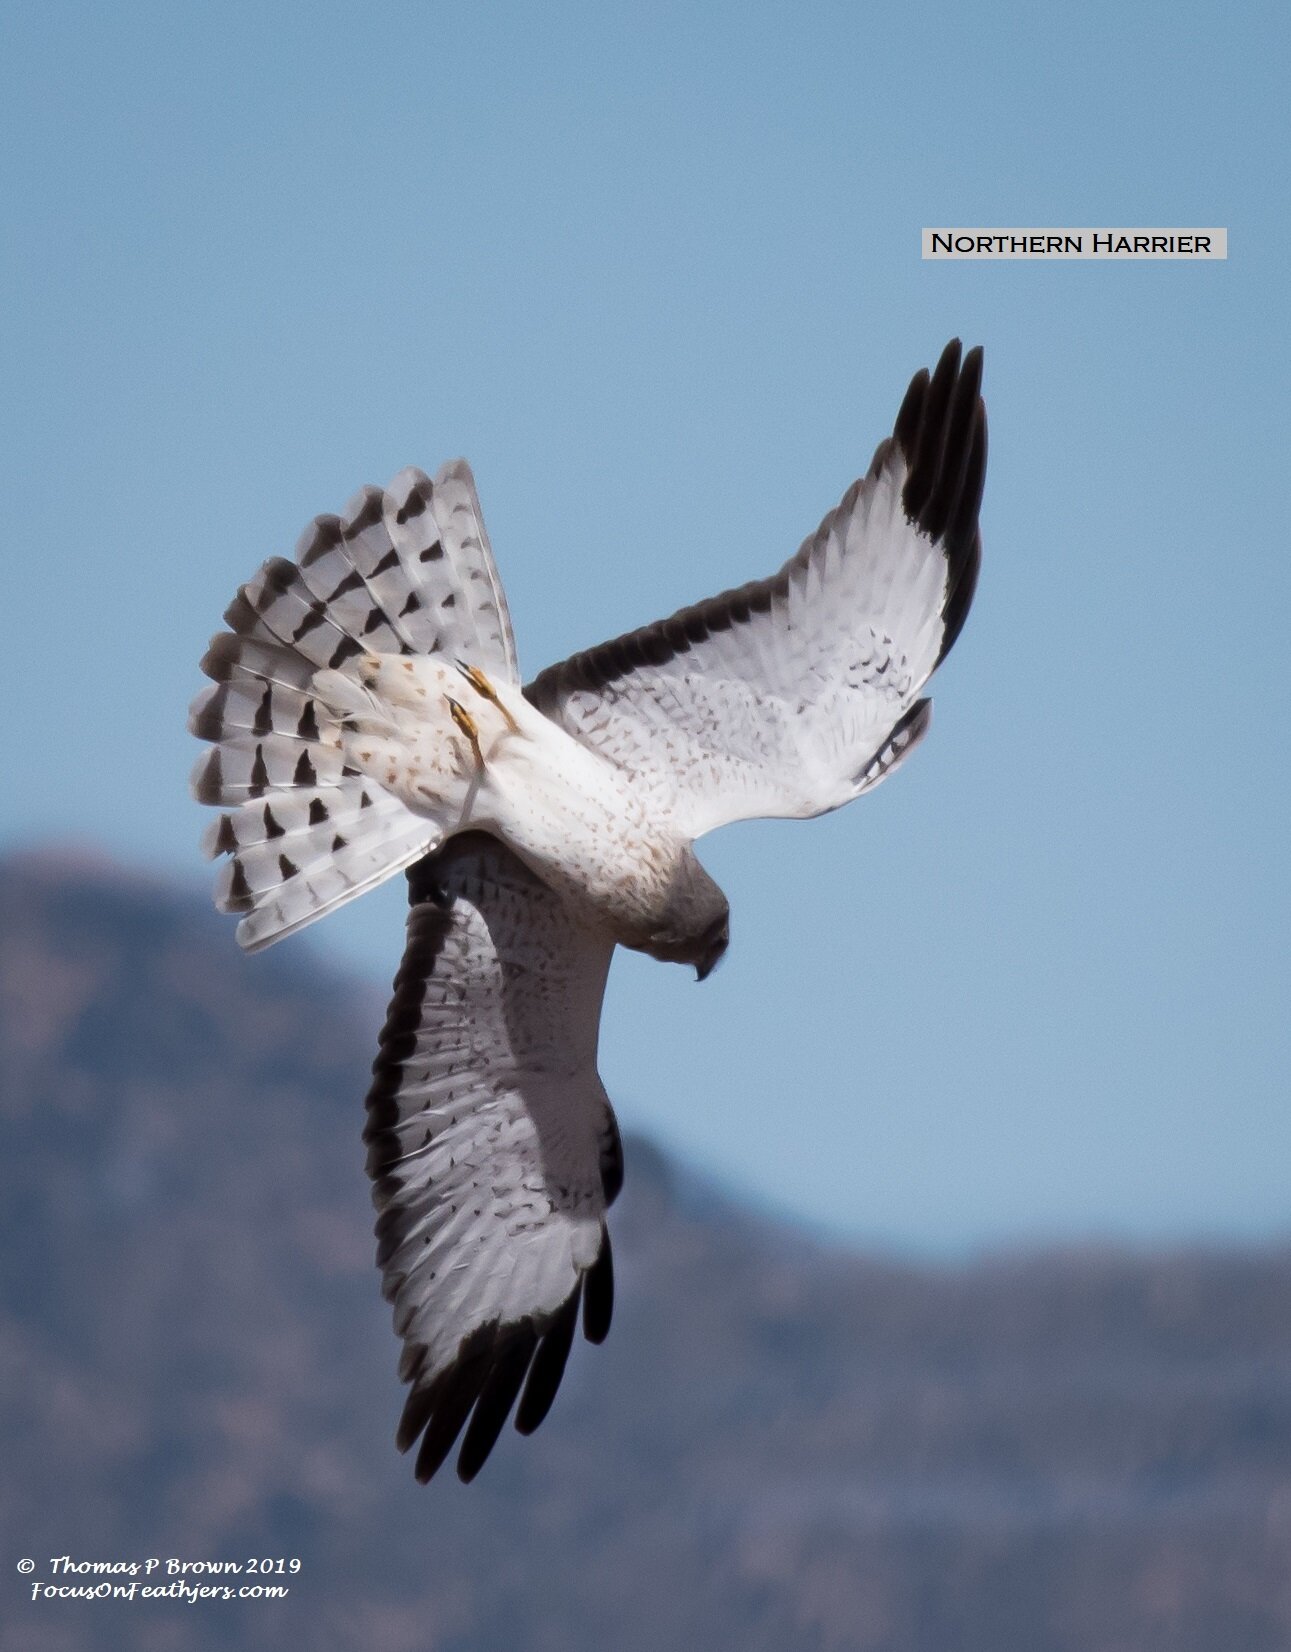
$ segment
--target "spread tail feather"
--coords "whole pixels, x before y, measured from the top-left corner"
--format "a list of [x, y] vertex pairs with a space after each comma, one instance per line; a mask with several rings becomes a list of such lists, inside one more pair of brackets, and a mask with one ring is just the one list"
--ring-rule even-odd
[[203, 836], [207, 856], [229, 855], [216, 884], [216, 908], [242, 914], [236, 934], [245, 950], [255, 951], [319, 918], [402, 869], [438, 844], [436, 827], [344, 762], [338, 717], [326, 701], [291, 682], [297, 662], [285, 651], [231, 637], [221, 639], [203, 664], [227, 673], [196, 698], [190, 716], [190, 731], [213, 743], [194, 768], [191, 787], [198, 800], [225, 807]]
[[236, 936], [246, 950], [256, 950], [308, 924], [411, 864], [442, 841], [438, 827], [346, 762], [341, 725], [351, 680], [365, 656], [441, 654], [467, 658], [508, 684], [519, 680], [509, 620], [468, 466], [455, 460], [432, 480], [413, 468], [400, 473], [387, 490], [364, 488], [343, 515], [316, 518], [297, 545], [297, 563], [274, 557], [241, 589], [224, 615], [229, 631], [215, 636], [201, 666], [213, 682], [193, 703], [188, 727], [211, 746], [194, 767], [192, 789], [198, 800], [224, 808], [203, 839], [208, 856], [228, 855], [215, 889], [218, 909], [242, 914]]

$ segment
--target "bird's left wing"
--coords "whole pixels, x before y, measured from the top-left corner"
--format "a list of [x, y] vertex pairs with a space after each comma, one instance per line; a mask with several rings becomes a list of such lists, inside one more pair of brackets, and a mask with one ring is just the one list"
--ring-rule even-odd
[[809, 817], [837, 807], [876, 784], [909, 754], [927, 727], [931, 703], [916, 696], [958, 635], [972, 598], [980, 557], [978, 514], [986, 463], [986, 414], [980, 395], [981, 353], [951, 341], [931, 376], [923, 370], [912, 381], [889, 438], [879, 445], [871, 465], [778, 574], [718, 596], [548, 668], [525, 690], [529, 700], [576, 738], [632, 774], [634, 786], [648, 794], [657, 815], [691, 838], [729, 821], [757, 816]]
[[466, 1481], [479, 1471], [519, 1395], [516, 1427], [527, 1434], [543, 1420], [560, 1383], [581, 1304], [585, 1335], [599, 1342], [608, 1330], [613, 1293], [611, 1251], [604, 1215], [623, 1178], [618, 1130], [595, 1066], [599, 1016], [613, 942], [585, 926], [499, 842], [482, 834], [463, 834], [411, 870], [407, 945], [374, 1068], [366, 1131], [384, 1289], [404, 1346], [399, 1375], [412, 1385], [398, 1430], [400, 1450], [422, 1437], [415, 1470], [421, 1481], [435, 1474], [466, 1424], [457, 1472]]

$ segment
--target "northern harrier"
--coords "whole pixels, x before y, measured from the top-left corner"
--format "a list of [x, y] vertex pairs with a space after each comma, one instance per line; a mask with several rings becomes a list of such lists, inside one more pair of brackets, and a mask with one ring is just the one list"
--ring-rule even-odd
[[780, 572], [551, 666], [522, 689], [508, 614], [467, 464], [448, 463], [433, 480], [411, 468], [307, 528], [293, 562], [274, 558], [236, 595], [201, 667], [214, 682], [193, 704], [191, 731], [213, 745], [194, 771], [194, 795], [223, 809], [204, 839], [210, 855], [226, 854], [215, 904], [242, 915], [237, 939], [252, 951], [300, 928], [406, 867], [410, 885], [408, 936], [366, 1103], [380, 1265], [403, 1349], [399, 1376], [411, 1385], [396, 1438], [402, 1450], [420, 1438], [416, 1476], [430, 1479], [465, 1426], [457, 1473], [476, 1475], [518, 1397], [516, 1428], [530, 1433], [552, 1405], [581, 1308], [585, 1336], [598, 1343], [609, 1329], [614, 1284], [606, 1212], [622, 1183], [622, 1144], [595, 1062], [603, 989], [616, 943], [709, 972], [728, 946], [728, 904], [691, 847], [704, 832], [743, 817], [815, 817], [869, 791], [903, 762], [928, 729], [930, 702], [917, 695], [962, 628], [977, 578], [986, 444], [980, 353], [951, 342], [932, 374], [918, 373], [871, 465]]

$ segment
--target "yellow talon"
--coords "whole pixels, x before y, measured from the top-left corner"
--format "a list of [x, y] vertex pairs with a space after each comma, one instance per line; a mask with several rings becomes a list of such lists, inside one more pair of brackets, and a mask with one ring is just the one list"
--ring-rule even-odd
[[478, 765], [483, 767], [484, 760], [479, 741], [478, 728], [474, 720], [461, 704], [451, 696], [446, 696], [454, 722], [470, 743]]
[[519, 732], [518, 726], [510, 712], [502, 702], [494, 686], [485, 674], [478, 668], [458, 660], [457, 665], [462, 674], [478, 693], [497, 707], [512, 732]]

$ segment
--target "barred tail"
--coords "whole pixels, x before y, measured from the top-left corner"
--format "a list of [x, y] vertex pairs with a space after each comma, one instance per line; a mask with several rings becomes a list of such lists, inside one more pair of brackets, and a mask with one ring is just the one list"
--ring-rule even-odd
[[218, 909], [242, 914], [236, 937], [246, 950], [256, 950], [308, 924], [401, 870], [439, 844], [439, 829], [343, 760], [339, 708], [331, 706], [314, 679], [322, 670], [348, 674], [367, 654], [444, 654], [472, 659], [507, 682], [518, 679], [510, 625], [468, 468], [458, 460], [432, 481], [416, 470], [402, 471], [387, 491], [366, 487], [342, 517], [318, 517], [297, 546], [297, 563], [273, 558], [240, 590], [224, 616], [231, 631], [215, 636], [201, 668], [214, 682], [193, 701], [189, 730], [212, 745], [192, 773], [193, 795], [224, 810], [202, 840], [207, 856], [227, 855], [214, 896]]
[[219, 636], [202, 662], [204, 670], [217, 680], [193, 702], [189, 730], [214, 745], [193, 770], [192, 789], [198, 800], [225, 808], [204, 834], [203, 848], [208, 857], [228, 854], [216, 885], [215, 902], [218, 910], [243, 914], [236, 933], [243, 948], [255, 951], [315, 920], [410, 864], [438, 843], [435, 826], [342, 762], [339, 722], [325, 703], [307, 690], [308, 673], [288, 650], [232, 636]]

